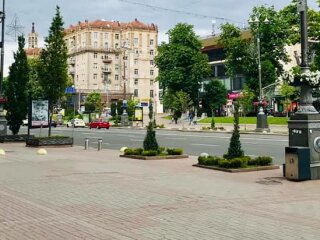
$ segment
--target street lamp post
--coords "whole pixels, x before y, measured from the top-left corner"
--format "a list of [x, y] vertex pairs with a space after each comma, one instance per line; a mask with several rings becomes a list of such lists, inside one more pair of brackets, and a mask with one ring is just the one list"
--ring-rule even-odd
[[127, 50], [131, 49], [127, 47], [126, 43], [125, 42], [122, 48], [123, 52], [123, 106], [122, 104], [123, 109], [123, 113], [121, 117], [121, 123], [124, 127], [124, 125], [129, 125], [128, 115], [126, 111], [127, 106], [126, 89], [126, 59], [126, 50]]
[[7, 135], [7, 122], [4, 115], [3, 106], [5, 99], [3, 96], [3, 80], [4, 72], [3, 74], [4, 68], [4, 37], [5, 17], [5, 0], [3, 0], [3, 2], [2, 11], [0, 11], [1, 31], [1, 40], [0, 44], [1, 50], [1, 55], [0, 59], [1, 63], [0, 68], [0, 135]]
[[[260, 34], [260, 21], [258, 17], [257, 16], [253, 19], [249, 19], [249, 23], [255, 24], [257, 27], [257, 40], [256, 38], [257, 44], [257, 49], [258, 67], [258, 71], [259, 91], [259, 112], [257, 116], [257, 120], [256, 131], [259, 132], [269, 132], [270, 130], [268, 126], [267, 117], [263, 110], [263, 106], [262, 99], [263, 101], [262, 90], [262, 80], [261, 61], [261, 53]], [[265, 24], [269, 24], [269, 21], [266, 17], [263, 23]]]

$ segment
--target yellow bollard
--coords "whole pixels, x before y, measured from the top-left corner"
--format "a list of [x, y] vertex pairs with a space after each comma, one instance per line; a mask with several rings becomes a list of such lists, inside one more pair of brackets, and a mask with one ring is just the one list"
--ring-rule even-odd
[[47, 150], [43, 148], [41, 148], [37, 150], [37, 154], [40, 155], [46, 155], [47, 154]]

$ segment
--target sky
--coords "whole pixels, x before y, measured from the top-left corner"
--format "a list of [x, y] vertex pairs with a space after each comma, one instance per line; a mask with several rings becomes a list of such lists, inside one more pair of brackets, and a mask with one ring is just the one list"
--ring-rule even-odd
[[[26, 37], [31, 30], [32, 22], [35, 22], [35, 30], [39, 35], [40, 47], [43, 47], [43, 39], [47, 36], [49, 28], [55, 13], [55, 9], [57, 5], [60, 7], [64, 22], [66, 27], [77, 24], [77, 22], [86, 20], [93, 21], [98, 19], [113, 20], [124, 22], [128, 22], [132, 21], [136, 18], [140, 21], [149, 24], [153, 23], [158, 26], [159, 34], [159, 42], [168, 40], [166, 33], [178, 23], [182, 22], [193, 25], [196, 33], [200, 36], [209, 36], [212, 32], [212, 23], [215, 22], [215, 32], [219, 31], [218, 26], [223, 23], [228, 22], [235, 24], [241, 27], [245, 26], [249, 15], [254, 6], [273, 6], [278, 10], [290, 4], [292, 0], [184, 0], [83, 0], [0, 0], [0, 8], [2, 8], [3, 1], [5, 1], [5, 33], [6, 31], [4, 50], [5, 48], [4, 75], [8, 76], [8, 67], [13, 63], [13, 53], [17, 48], [16, 35], [21, 31]], [[315, 9], [319, 9], [315, 0], [308, 0], [308, 5]]]

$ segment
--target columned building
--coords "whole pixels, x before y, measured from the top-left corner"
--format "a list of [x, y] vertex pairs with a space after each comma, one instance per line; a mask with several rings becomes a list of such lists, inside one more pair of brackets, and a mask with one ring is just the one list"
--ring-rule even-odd
[[135, 99], [142, 106], [147, 107], [151, 98], [155, 104], [155, 110], [160, 113], [162, 109], [159, 99], [159, 84], [155, 81], [158, 71], [154, 64], [154, 58], [157, 53], [158, 37], [158, 29], [156, 25], [142, 23], [136, 19], [128, 23], [121, 23], [118, 21], [108, 21], [102, 20], [78, 22], [76, 25], [72, 25], [65, 30], [65, 39], [68, 50], [69, 73], [73, 79], [73, 83], [78, 96], [78, 107], [83, 106], [86, 95], [92, 92], [96, 92], [101, 93], [106, 106], [110, 107], [111, 103], [118, 100], [124, 100]]

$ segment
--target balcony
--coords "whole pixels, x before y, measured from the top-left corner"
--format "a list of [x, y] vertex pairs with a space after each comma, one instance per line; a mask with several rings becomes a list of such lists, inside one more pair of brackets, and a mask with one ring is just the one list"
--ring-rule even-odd
[[112, 63], [112, 59], [103, 59], [103, 61], [102, 59], [103, 63], [108, 63], [108, 64]]
[[103, 67], [101, 68], [103, 73], [108, 74], [112, 73], [111, 72], [111, 69], [107, 67]]

